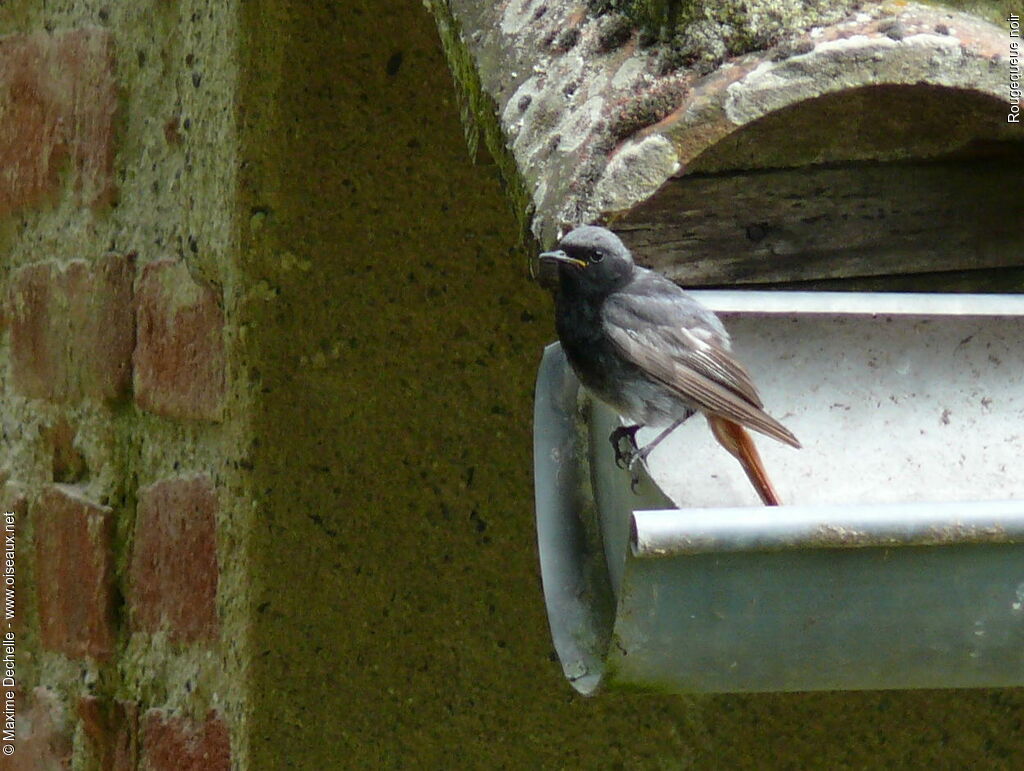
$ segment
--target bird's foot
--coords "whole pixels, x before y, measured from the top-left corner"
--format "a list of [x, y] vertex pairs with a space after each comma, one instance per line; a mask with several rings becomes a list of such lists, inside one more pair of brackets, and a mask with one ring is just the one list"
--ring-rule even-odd
[[634, 495], [638, 494], [637, 488], [640, 481], [640, 468], [643, 461], [635, 455], [629, 466], [629, 469], [631, 477], [630, 487], [631, 491]]
[[650, 450], [646, 447], [633, 452], [628, 462], [628, 467], [631, 477], [631, 491], [637, 495], [637, 490], [640, 480], [640, 470], [646, 466], [646, 459]]
[[[609, 437], [615, 453], [615, 462], [617, 467], [631, 470], [638, 451], [638, 446], [636, 442], [636, 433], [641, 428], [640, 424], [630, 426], [620, 426], [613, 430]], [[628, 441], [627, 447], [623, 451], [622, 442], [624, 438]]]

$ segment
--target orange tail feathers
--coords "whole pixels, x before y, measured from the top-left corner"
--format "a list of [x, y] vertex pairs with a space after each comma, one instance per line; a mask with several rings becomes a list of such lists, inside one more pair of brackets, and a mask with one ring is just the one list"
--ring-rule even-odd
[[769, 479], [760, 456], [750, 435], [741, 425], [724, 418], [716, 416], [708, 416], [708, 422], [717, 441], [739, 461], [745, 473], [766, 506], [778, 506], [781, 502]]

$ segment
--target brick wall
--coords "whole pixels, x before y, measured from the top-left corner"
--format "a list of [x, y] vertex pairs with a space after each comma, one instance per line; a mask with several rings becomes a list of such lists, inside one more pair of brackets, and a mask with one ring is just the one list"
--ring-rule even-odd
[[[533, 543], [530, 436], [534, 367], [542, 345], [553, 337], [548, 299], [528, 282], [515, 227], [492, 168], [470, 164], [435, 29], [422, 4], [403, 0], [54, 0], [0, 0], [0, 116], [0, 170], [0, 505], [12, 516], [17, 545], [17, 617], [0, 622], [0, 655], [9, 622], [17, 643], [17, 752], [0, 769], [335, 769], [393, 767], [548, 768], [719, 768], [1012, 767], [1021, 754], [1022, 691], [730, 695], [705, 699], [609, 693], [587, 701], [573, 696], [552, 653]], [[7, 690], [0, 685], [0, 729], [4, 728]]]
[[[16, 698], [14, 754], [3, 759], [4, 769], [229, 769], [233, 760], [228, 717], [234, 707], [224, 682], [224, 629], [218, 609], [218, 521], [222, 509], [226, 386], [224, 299], [203, 246], [212, 250], [232, 217], [229, 204], [213, 189], [204, 198], [188, 180], [202, 173], [207, 188], [218, 172], [188, 129], [203, 120], [230, 141], [230, 115], [215, 106], [223, 96], [200, 91], [204, 47], [191, 18], [200, 4], [155, 2], [131, 5], [147, 19], [137, 19], [130, 9], [78, 3], [63, 11], [0, 11], [0, 242], [4, 257], [0, 274], [0, 420], [0, 503], [12, 515], [15, 540], [15, 616], [9, 620], [16, 659], [16, 686], [2, 689]], [[201, 228], [193, 220], [196, 206], [204, 213]], [[222, 23], [211, 14], [206, 33]]]

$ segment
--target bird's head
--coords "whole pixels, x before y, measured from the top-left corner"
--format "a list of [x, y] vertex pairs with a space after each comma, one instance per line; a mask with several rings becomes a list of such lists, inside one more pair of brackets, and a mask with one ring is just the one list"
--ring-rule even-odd
[[562, 238], [556, 250], [543, 253], [538, 257], [542, 264], [553, 264], [557, 266], [560, 283], [563, 287], [567, 286], [593, 294], [601, 294], [613, 291], [627, 283], [633, 275], [634, 261], [628, 249], [614, 233], [602, 227], [586, 225], [574, 229]]

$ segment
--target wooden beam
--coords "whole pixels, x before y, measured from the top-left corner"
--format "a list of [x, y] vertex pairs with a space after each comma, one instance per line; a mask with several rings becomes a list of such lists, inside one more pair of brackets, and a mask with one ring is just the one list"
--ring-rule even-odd
[[818, 167], [709, 176], [688, 176], [670, 181], [655, 195], [612, 225], [643, 262], [685, 285], [799, 281], [1014, 266], [1024, 266], [1020, 196], [1014, 195], [1023, 167], [1016, 153], [999, 161], [883, 164], [860, 164], [837, 168]]

